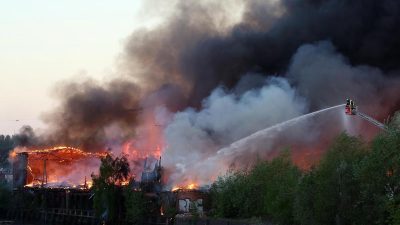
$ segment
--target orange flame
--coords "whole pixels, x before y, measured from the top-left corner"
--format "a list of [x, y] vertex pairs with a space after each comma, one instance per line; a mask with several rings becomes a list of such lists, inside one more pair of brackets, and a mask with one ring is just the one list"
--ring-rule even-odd
[[13, 152], [12, 150], [9, 154], [9, 157], [13, 160], [16, 158], [17, 154], [17, 152], [13, 150]]
[[172, 191], [185, 190], [193, 190], [198, 189], [198, 184], [194, 183], [189, 183], [189, 184], [181, 186], [174, 186], [172, 189]]
[[52, 153], [64, 154], [68, 154], [85, 157], [104, 157], [111, 153], [105, 152], [106, 151], [91, 153], [93, 152], [86, 152], [80, 149], [72, 147], [64, 146], [56, 146], [49, 148], [45, 149], [41, 149], [21, 150], [17, 150], [19, 149], [14, 150], [15, 154], [25, 152], [29, 155]]
[[66, 146], [56, 146], [51, 148], [39, 149], [26, 149], [18, 148], [13, 150], [10, 154], [10, 159], [15, 159], [19, 153], [26, 153], [28, 156], [28, 168], [27, 187], [31, 187], [40, 186], [45, 184], [58, 183], [62, 186], [68, 186], [76, 188], [89, 188], [91, 185], [91, 181], [83, 181], [86, 177], [90, 177], [90, 174], [98, 170], [100, 162], [99, 158], [105, 157], [109, 153], [105, 151], [95, 152], [86, 152], [80, 149]]

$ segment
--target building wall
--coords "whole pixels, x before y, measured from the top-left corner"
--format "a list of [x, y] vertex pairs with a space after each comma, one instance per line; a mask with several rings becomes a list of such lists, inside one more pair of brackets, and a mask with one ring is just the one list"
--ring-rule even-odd
[[177, 204], [177, 208], [179, 213], [185, 213], [196, 212], [200, 214], [203, 214], [206, 210], [207, 212], [207, 202], [209, 198], [207, 193], [199, 190], [179, 190], [177, 191], [176, 192]]

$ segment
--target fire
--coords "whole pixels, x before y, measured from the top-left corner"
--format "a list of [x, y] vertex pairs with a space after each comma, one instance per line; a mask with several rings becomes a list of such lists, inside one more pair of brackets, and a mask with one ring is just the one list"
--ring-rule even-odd
[[149, 151], [142, 151], [136, 148], [135, 145], [135, 141], [129, 141], [124, 144], [122, 150], [123, 154], [129, 158], [136, 159], [144, 159], [150, 157], [159, 158], [161, 155], [161, 150], [160, 146], [158, 146], [154, 149], [150, 149]]
[[33, 183], [26, 184], [25, 187], [32, 187], [36, 185], [32, 182]]
[[135, 177], [140, 177], [140, 175], [143, 169], [143, 163], [147, 160], [151, 161], [152, 160], [157, 160], [160, 158], [161, 154], [162, 151], [160, 146], [156, 146], [155, 148], [151, 148], [147, 150], [139, 149], [136, 142], [132, 140], [125, 143], [122, 147], [122, 151], [123, 155], [127, 158], [130, 163], [132, 175]]
[[12, 160], [15, 159], [16, 155], [17, 157], [17, 152], [15, 151], [11, 151], [9, 155], [9, 156]]
[[129, 185], [129, 182], [131, 181], [127, 180], [126, 181], [122, 181], [120, 184], [121, 186], [125, 186]]
[[182, 186], [174, 186], [172, 189], [172, 191], [185, 190], [191, 190], [198, 189], [198, 184], [194, 183], [189, 183], [189, 184]]
[[93, 186], [93, 182], [91, 181], [87, 181], [86, 184], [87, 188], [89, 188], [89, 189]]
[[161, 206], [160, 211], [160, 215], [163, 216], [164, 214], [164, 210], [163, 206]]
[[187, 185], [186, 189], [194, 189], [198, 186], [197, 185], [193, 183], [188, 185]]
[[39, 149], [32, 149], [18, 148], [10, 153], [10, 158], [15, 159], [19, 154], [23, 153], [28, 155], [28, 162], [27, 169], [28, 173], [27, 180], [27, 187], [33, 187], [47, 185], [45, 186], [84, 188], [82, 189], [90, 188], [92, 184], [91, 180], [89, 181], [86, 180], [90, 175], [98, 170], [100, 163], [99, 158], [103, 158], [109, 153], [105, 151], [93, 152], [86, 152], [80, 149], [66, 146], [55, 146], [55, 147]]
[[19, 153], [24, 152], [28, 153], [28, 155], [44, 154], [49, 153], [55, 153], [64, 155], [69, 154], [70, 157], [76, 156], [87, 157], [103, 157], [107, 156], [108, 152], [104, 152], [106, 151], [91, 153], [93, 152], [86, 152], [80, 149], [72, 147], [64, 146], [56, 146], [51, 148], [43, 149], [23, 150], [16, 150], [12, 152]]
[[[44, 186], [45, 184], [52, 185], [58, 185], [64, 187], [68, 186], [73, 187], [91, 187], [91, 174], [98, 173], [101, 162], [99, 158], [107, 157], [108, 151], [100, 150], [96, 152], [87, 152], [81, 149], [67, 146], [54, 146], [54, 147], [35, 149], [17, 148], [10, 153], [10, 159], [17, 157], [21, 153], [27, 154], [28, 158], [28, 171], [27, 180], [28, 186]], [[164, 148], [163, 131], [161, 127], [154, 125], [158, 123], [155, 118], [154, 113], [150, 112], [143, 114], [141, 119], [142, 123], [137, 129], [139, 134], [135, 140], [127, 140], [118, 146], [112, 146], [116, 154], [121, 154], [128, 159], [130, 166], [132, 177], [140, 177], [143, 170], [151, 169], [155, 162], [161, 159], [162, 151]], [[118, 183], [117, 185], [129, 185], [129, 180]], [[86, 178], [90, 178], [87, 182]]]

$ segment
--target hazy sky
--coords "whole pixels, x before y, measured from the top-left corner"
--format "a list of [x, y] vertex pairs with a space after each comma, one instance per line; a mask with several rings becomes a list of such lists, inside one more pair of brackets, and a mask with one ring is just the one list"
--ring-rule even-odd
[[23, 124], [29, 124], [35, 127], [41, 127], [40, 117], [41, 113], [48, 111], [57, 103], [51, 96], [55, 83], [85, 74], [96, 79], [102, 79], [113, 71], [117, 56], [122, 52], [124, 40], [132, 31], [140, 27], [149, 26], [156, 23], [160, 18], [143, 9], [148, 7], [149, 1], [144, 5], [145, 0], [121, 0], [117, 1], [103, 0], [66, 0], [62, 1], [46, 0], [14, 0], [0, 2], [0, 134], [17, 132]]

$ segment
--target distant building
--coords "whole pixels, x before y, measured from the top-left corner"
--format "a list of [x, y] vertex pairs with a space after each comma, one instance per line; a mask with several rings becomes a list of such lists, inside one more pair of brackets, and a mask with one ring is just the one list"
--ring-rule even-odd
[[195, 212], [201, 215], [209, 209], [209, 196], [208, 192], [197, 190], [180, 189], [174, 192], [176, 195], [177, 202], [176, 203], [178, 213], [182, 214]]

